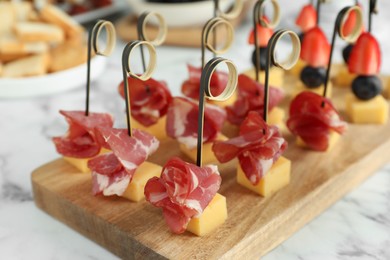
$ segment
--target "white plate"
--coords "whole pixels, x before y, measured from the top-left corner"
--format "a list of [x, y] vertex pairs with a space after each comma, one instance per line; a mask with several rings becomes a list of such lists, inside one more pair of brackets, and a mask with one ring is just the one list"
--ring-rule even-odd
[[[214, 13], [214, 1], [210, 0], [206, 1], [195, 2], [181, 3], [151, 3], [144, 0], [128, 0], [129, 3], [133, 10], [138, 16], [145, 11], [154, 11], [160, 13], [164, 17], [166, 21], [168, 26], [173, 27], [182, 27], [203, 25], [206, 21], [212, 18]], [[225, 12], [230, 7], [233, 2], [232, 0], [220, 0], [220, 3], [219, 3], [221, 10]]]
[[[9, 78], [0, 78], [0, 98], [13, 98], [30, 97], [53, 94], [76, 88], [81, 86], [85, 87], [87, 66], [85, 63], [76, 67], [66, 70], [41, 76], [22, 78], [17, 79]], [[96, 56], [91, 61], [91, 81], [95, 80], [103, 71], [105, 67], [107, 59], [106, 57]]]

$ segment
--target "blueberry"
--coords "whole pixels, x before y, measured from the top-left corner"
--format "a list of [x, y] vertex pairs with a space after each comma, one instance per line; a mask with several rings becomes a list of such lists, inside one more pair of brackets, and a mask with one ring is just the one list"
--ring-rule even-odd
[[[261, 47], [259, 48], [260, 56], [260, 70], [265, 70], [266, 66], [267, 52], [267, 48], [265, 47]], [[252, 56], [252, 63], [255, 67], [256, 62], [255, 61], [256, 52], [254, 49]]]
[[352, 83], [352, 90], [356, 97], [362, 100], [369, 100], [373, 98], [382, 92], [382, 83], [380, 79], [376, 76], [357, 76]]
[[322, 67], [314, 68], [316, 67], [306, 66], [301, 72], [300, 77], [301, 81], [309, 88], [315, 88], [320, 87], [323, 83], [324, 85], [326, 74], [326, 69]]
[[354, 45], [352, 44], [350, 44], [348, 45], [343, 48], [342, 55], [344, 60], [346, 64], [348, 63], [351, 52]]

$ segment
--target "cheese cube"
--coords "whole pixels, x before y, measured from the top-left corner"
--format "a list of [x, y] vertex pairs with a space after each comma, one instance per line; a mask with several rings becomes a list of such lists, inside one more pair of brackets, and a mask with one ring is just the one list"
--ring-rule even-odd
[[208, 102], [214, 105], [216, 105], [223, 108], [227, 106], [233, 105], [237, 99], [237, 92], [238, 91], [234, 92], [232, 96], [228, 99], [224, 101], [212, 101], [212, 100]]
[[141, 201], [144, 197], [144, 188], [148, 180], [154, 177], [160, 177], [162, 169], [162, 167], [156, 164], [149, 162], [145, 161], [139, 166], [135, 172], [132, 180], [128, 186], [122, 197], [126, 198], [132, 201], [137, 202]]
[[156, 124], [152, 125], [147, 127], [143, 125], [133, 118], [131, 120], [131, 127], [134, 128], [142, 130], [151, 134], [157, 138], [158, 140], [162, 140], [168, 138], [166, 132], [166, 115], [165, 115], [158, 120]]
[[264, 197], [270, 196], [290, 183], [290, 179], [291, 165], [291, 161], [284, 157], [280, 157], [273, 165], [271, 168], [259, 182], [258, 184], [254, 185], [248, 180], [240, 165], [238, 163], [237, 176], [237, 182], [241, 185], [254, 192]]
[[269, 112], [267, 120], [269, 125], [275, 125], [279, 127], [280, 128], [282, 128], [283, 124], [283, 121], [285, 117], [285, 112], [282, 108], [276, 107], [275, 107]]
[[188, 231], [198, 236], [203, 236], [208, 234], [212, 232], [225, 222], [227, 218], [227, 213], [226, 198], [220, 194], [217, 193], [212, 200], [199, 217], [193, 217], [190, 221], [187, 227], [187, 231]]
[[[81, 173], [89, 173], [90, 171], [88, 167], [88, 161], [92, 159], [93, 158], [80, 158], [68, 157], [64, 156], [63, 159], [81, 171]], [[109, 152], [110, 150], [103, 148], [102, 148], [98, 155]]]
[[[322, 85], [316, 88], [309, 88], [304, 85], [303, 82], [299, 81], [295, 87], [292, 92], [292, 96], [294, 97], [300, 93], [304, 91], [310, 91], [318, 94], [322, 96], [323, 94], [324, 89], [324, 85]], [[330, 98], [332, 95], [332, 87], [333, 87], [331, 82], [328, 82], [328, 87], [326, 97]]]
[[347, 67], [348, 66], [342, 65], [344, 66], [340, 66], [336, 76], [334, 77], [333, 81], [336, 87], [349, 87], [351, 86], [353, 81], [356, 77], [356, 74], [354, 74], [350, 73]]
[[[269, 85], [275, 87], [282, 87], [284, 83], [284, 70], [281, 69], [276, 67], [272, 67], [269, 72]], [[244, 72], [244, 74], [253, 79], [257, 78], [256, 77], [255, 70], [256, 72], [255, 68], [253, 68], [249, 70]], [[261, 70], [259, 74], [259, 76], [260, 82], [264, 84], [265, 80], [265, 71]]]
[[[330, 131], [329, 142], [328, 147], [326, 151], [328, 151], [332, 150], [335, 145], [339, 139], [341, 135], [334, 131]], [[299, 137], [298, 137], [296, 141], [296, 144], [301, 147], [304, 148], [308, 148], [307, 144]]]
[[291, 68], [288, 72], [292, 75], [297, 76], [295, 77], [300, 77], [301, 72], [306, 65], [306, 62], [300, 59], [298, 61], [293, 68]]
[[[208, 142], [210, 143], [205, 143], [204, 142], [202, 152], [203, 150], [202, 157], [202, 164], [207, 164], [214, 163], [218, 162], [217, 158], [216, 158], [212, 149], [213, 142]], [[194, 162], [196, 162], [197, 158], [197, 148], [188, 149], [186, 145], [184, 144], [180, 144], [180, 148], [181, 152], [185, 154], [188, 157]], [[216, 140], [223, 141], [227, 140], [228, 139], [225, 135], [219, 134]]]
[[389, 105], [387, 101], [382, 97], [384, 96], [379, 95], [372, 99], [367, 101], [363, 100], [359, 100], [353, 93], [349, 93], [346, 97], [346, 112], [352, 122], [358, 124], [384, 124], [387, 122], [389, 114]]

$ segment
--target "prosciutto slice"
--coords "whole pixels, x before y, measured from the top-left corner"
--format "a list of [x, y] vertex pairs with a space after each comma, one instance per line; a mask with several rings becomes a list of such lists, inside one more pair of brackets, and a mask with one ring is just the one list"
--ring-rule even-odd
[[[197, 143], [198, 114], [199, 110], [198, 103], [187, 98], [175, 97], [172, 102], [168, 110], [167, 117], [167, 123], [166, 128], [168, 136], [178, 140], [179, 142], [185, 144], [190, 149], [196, 147]], [[211, 104], [206, 104], [204, 114], [204, 124], [203, 139], [204, 143], [210, 142], [214, 141], [221, 130], [226, 117], [226, 113], [223, 109]]]
[[78, 158], [90, 158], [96, 156], [100, 151], [101, 147], [105, 145], [103, 141], [97, 137], [94, 129], [99, 126], [106, 127], [113, 127], [113, 118], [110, 114], [104, 113], [90, 113], [87, 117], [84, 111], [66, 111], [60, 110], [60, 114], [64, 116], [69, 125], [69, 128], [64, 136], [56, 137], [52, 139], [55, 145], [57, 152], [64, 156]]
[[240, 127], [239, 136], [225, 141], [217, 141], [214, 143], [212, 148], [217, 159], [222, 163], [228, 162], [234, 158], [238, 157], [241, 168], [250, 182], [255, 185], [259, 182], [281, 155], [287, 147], [287, 143], [276, 126], [269, 126], [258, 113], [251, 111]]
[[105, 127], [100, 127], [96, 129], [106, 142], [112, 152], [100, 155], [88, 161], [88, 166], [91, 170], [92, 174], [93, 192], [94, 195], [103, 193], [102, 194], [106, 196], [115, 195], [121, 196], [124, 193], [134, 174], [139, 165], [140, 165], [146, 160], [148, 156], [156, 151], [159, 145], [159, 141], [153, 136], [146, 132], [137, 129], [133, 129], [133, 136], [131, 137], [127, 134], [127, 129], [117, 129]]
[[[131, 99], [131, 114], [133, 118], [145, 126], [150, 126], [156, 123], [162, 117], [166, 114], [170, 103], [172, 99], [171, 94], [165, 82], [161, 81], [157, 81], [152, 78], [146, 81], [142, 81], [131, 77], [128, 78], [128, 83]], [[120, 95], [125, 99], [124, 90], [124, 85], [122, 81], [118, 88]]]
[[[326, 151], [329, 144], [329, 138], [331, 130], [332, 130], [341, 134], [345, 132], [347, 128], [347, 122], [342, 121], [338, 113], [332, 104], [330, 100], [312, 92], [304, 91], [295, 97], [290, 106], [289, 117], [286, 125], [293, 134], [300, 137], [311, 149], [319, 151]], [[325, 106], [321, 106], [322, 102], [324, 102]]]
[[[200, 67], [196, 67], [189, 65], [187, 65], [188, 70], [189, 74], [189, 79], [183, 82], [182, 87], [182, 93], [186, 96], [190, 98], [198, 100], [199, 99], [200, 83], [201, 76], [202, 70]], [[212, 75], [210, 81], [211, 91], [214, 96], [218, 96], [222, 93], [226, 86], [228, 81], [228, 73], [215, 71]]]
[[[255, 111], [263, 117], [264, 103], [264, 85], [257, 82], [244, 74], [240, 74], [238, 78], [238, 97], [236, 101], [233, 105], [226, 107], [227, 118], [229, 122], [235, 125], [240, 125], [244, 120], [247, 116], [250, 111]], [[270, 87], [269, 92], [269, 107], [268, 105], [270, 111], [275, 107], [281, 102], [285, 95], [283, 90], [279, 88]]]
[[164, 167], [160, 178], [156, 177], [149, 180], [145, 187], [145, 199], [155, 206], [162, 208], [164, 217], [170, 229], [175, 233], [180, 233], [184, 232], [191, 218], [200, 215], [208, 205], [216, 194], [220, 187], [221, 183], [221, 178], [216, 165], [210, 165], [201, 167], [185, 162], [178, 158], [173, 158], [168, 161]]

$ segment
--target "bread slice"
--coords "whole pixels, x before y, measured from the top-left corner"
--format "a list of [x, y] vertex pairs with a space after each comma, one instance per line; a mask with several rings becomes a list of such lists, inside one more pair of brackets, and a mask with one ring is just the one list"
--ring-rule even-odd
[[31, 56], [7, 63], [3, 67], [2, 73], [2, 77], [21, 77], [34, 76], [46, 74], [48, 69], [48, 65], [50, 61], [50, 56], [46, 53], [47, 54], [40, 54]]
[[73, 37], [78, 36], [83, 33], [84, 29], [73, 19], [67, 14], [60, 9], [53, 5], [46, 4], [40, 11], [40, 16], [42, 20], [52, 24], [54, 24], [60, 27], [64, 30], [67, 37], [69, 38]]
[[8, 2], [0, 2], [0, 35], [2, 35], [4, 33], [8, 33], [12, 31], [12, 28], [16, 20], [16, 15], [13, 8], [12, 4]]
[[64, 33], [61, 28], [55, 25], [48, 24], [35, 22], [19, 22], [15, 24], [14, 29], [17, 36], [21, 41], [28, 42], [46, 42], [59, 43], [64, 41]]
[[76, 45], [70, 42], [66, 42], [54, 48], [51, 52], [51, 62], [49, 68], [49, 72], [54, 72], [63, 70], [71, 68], [81, 64], [85, 63], [87, 59], [87, 45]]
[[10, 53], [11, 54], [5, 53], [1, 53], [0, 51], [0, 62], [5, 63], [6, 63], [22, 58], [29, 56], [29, 54], [25, 53], [16, 53], [18, 54]]
[[0, 53], [3, 54], [35, 54], [47, 52], [49, 48], [48, 44], [44, 42], [21, 42], [14, 34], [10, 33], [6, 34], [5, 34], [0, 37]]
[[30, 13], [33, 11], [32, 4], [33, 3], [25, 1], [23, 2], [12, 2], [12, 6], [14, 10], [15, 14], [16, 21], [27, 21], [29, 18]]

